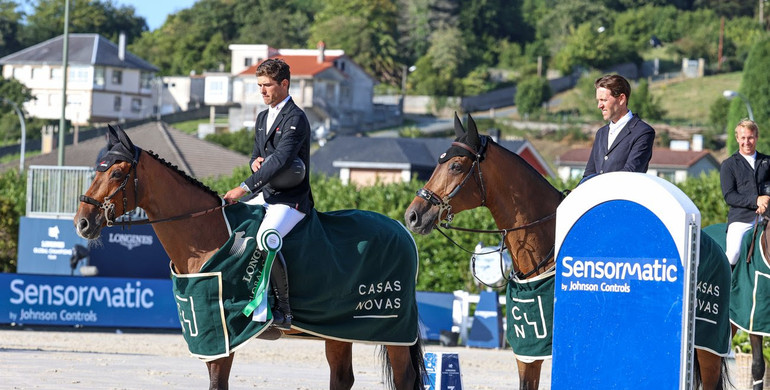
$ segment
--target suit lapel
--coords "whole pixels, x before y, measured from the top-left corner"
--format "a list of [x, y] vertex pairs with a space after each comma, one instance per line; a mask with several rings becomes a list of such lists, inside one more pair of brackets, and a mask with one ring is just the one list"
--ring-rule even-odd
[[[283, 107], [276, 117], [265, 139], [265, 145], [267, 140], [271, 138], [276, 130], [278, 130], [286, 114], [292, 109], [293, 103], [293, 99], [289, 97], [289, 100], [285, 103]], [[265, 115], [265, 124], [267, 120], [267, 115]]]
[[630, 129], [635, 125], [639, 117], [633, 116], [619, 132], [614, 141], [612, 145], [609, 147], [608, 152], [610, 152], [618, 145], [619, 145], [623, 138], [624, 138], [630, 134]]

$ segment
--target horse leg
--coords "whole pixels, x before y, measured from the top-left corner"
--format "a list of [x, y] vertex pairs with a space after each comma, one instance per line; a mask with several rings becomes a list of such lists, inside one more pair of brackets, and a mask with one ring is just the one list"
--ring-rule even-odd
[[234, 354], [230, 354], [229, 356], [211, 361], [206, 363], [209, 375], [210, 383], [209, 390], [227, 390], [229, 377], [233, 361]]
[[703, 390], [717, 390], [723, 388], [722, 383], [722, 357], [704, 350], [696, 349], [696, 356], [699, 366], [699, 371], [702, 387]]
[[[412, 364], [412, 360], [410, 347], [404, 346], [395, 346], [391, 345], [385, 347], [387, 351], [387, 358], [391, 368], [392, 376], [392, 384], [395, 389], [402, 390], [407, 390], [414, 389], [416, 386], [417, 375]], [[386, 379], [386, 383], [391, 382]]]
[[765, 372], [765, 365], [763, 353], [763, 338], [761, 335], [749, 334], [752, 354], [752, 368], [753, 390], [763, 390], [763, 380]]
[[330, 368], [330, 390], [348, 390], [352, 388], [354, 381], [354, 375], [352, 365], [352, 343], [326, 339], [325, 344], [326, 357]]
[[519, 375], [519, 390], [537, 390], [539, 386], [540, 376], [543, 360], [539, 360], [529, 363], [523, 362], [517, 359], [517, 363]]

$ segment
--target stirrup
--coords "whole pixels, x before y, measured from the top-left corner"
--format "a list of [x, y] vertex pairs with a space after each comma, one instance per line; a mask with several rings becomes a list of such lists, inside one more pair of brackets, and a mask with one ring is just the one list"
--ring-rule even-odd
[[291, 330], [291, 325], [293, 317], [291, 314], [287, 314], [283, 313], [280, 309], [276, 309], [272, 311], [273, 317], [273, 321], [271, 326], [281, 330], [285, 330], [286, 331]]

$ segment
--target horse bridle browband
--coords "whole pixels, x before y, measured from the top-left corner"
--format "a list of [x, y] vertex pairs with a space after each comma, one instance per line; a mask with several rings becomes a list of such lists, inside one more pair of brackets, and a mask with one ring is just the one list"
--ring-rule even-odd
[[[479, 150], [475, 150], [467, 144], [455, 141], [450, 145], [460, 147], [472, 153], [474, 160], [471, 167], [466, 175], [462, 180], [449, 194], [442, 198], [424, 187], [417, 191], [416, 195], [430, 203], [431, 205], [439, 208], [436, 229], [452, 243], [467, 253], [474, 255], [492, 253], [497, 251], [482, 253], [476, 253], [465, 249], [443, 232], [438, 226], [448, 229], [468, 232], [501, 234], [501, 244], [500, 252], [506, 248], [504, 242], [508, 233], [540, 224], [549, 220], [555, 218], [555, 213], [520, 226], [504, 229], [489, 230], [487, 229], [474, 229], [450, 226], [453, 219], [452, 207], [449, 203], [458, 193], [472, 175], [474, 170], [478, 169], [478, 183], [481, 189], [481, 195], [482, 197], [481, 206], [485, 206], [486, 202], [486, 190], [484, 185], [483, 176], [480, 163], [484, 158], [488, 143], [489, 136], [480, 136], [481, 144]], [[533, 274], [548, 263], [548, 260], [552, 258], [556, 247], [552, 247], [549, 253], [538, 263], [534, 269], [524, 275], [518, 271], [511, 274], [518, 279], [525, 279]], [[447, 217], [442, 217], [445, 211]], [[440, 222], [445, 219], [446, 223]]]
[[[105, 197], [103, 203], [86, 195], [79, 195], [79, 201], [90, 204], [103, 211], [107, 227], [116, 226], [126, 226], [159, 223], [201, 216], [225, 207], [230, 204], [225, 204], [204, 210], [172, 217], [155, 220], [146, 219], [133, 221], [130, 216], [127, 204], [127, 198], [125, 188], [132, 173], [134, 177], [134, 192], [135, 210], [138, 193], [138, 177], [136, 169], [141, 151], [139, 147], [134, 146], [134, 156], [130, 157], [122, 153], [111, 153], [120, 155], [123, 160], [130, 161], [131, 166], [128, 173], [121, 184], [109, 195]], [[128, 215], [128, 221], [116, 221], [115, 212], [115, 205], [111, 200], [118, 192], [122, 192], [123, 196], [123, 215]]]

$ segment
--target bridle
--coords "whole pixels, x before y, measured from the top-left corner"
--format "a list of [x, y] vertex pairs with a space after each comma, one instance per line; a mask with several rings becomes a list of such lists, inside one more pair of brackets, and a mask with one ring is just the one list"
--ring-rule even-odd
[[[84, 195], [79, 195], [79, 201], [85, 203], [91, 204], [101, 210], [105, 218], [107, 227], [118, 226], [126, 226], [159, 223], [201, 216], [228, 206], [230, 204], [225, 204], [197, 212], [189, 213], [172, 217], [155, 220], [144, 219], [142, 220], [132, 220], [129, 211], [137, 208], [138, 190], [138, 177], [136, 169], [141, 151], [139, 147], [134, 146], [134, 156], [129, 156], [123, 153], [110, 151], [108, 154], [119, 155], [123, 161], [130, 161], [130, 167], [128, 173], [120, 185], [109, 195], [101, 202], [91, 197]], [[118, 192], [122, 192], [122, 200], [124, 213], [120, 217], [127, 215], [128, 219], [124, 221], [117, 221], [115, 214], [115, 205], [112, 200]], [[133, 173], [134, 180], [134, 196], [135, 206], [131, 209], [128, 208], [128, 202], [126, 194], [126, 186]]]
[[[458, 185], [448, 194], [441, 199], [432, 191], [424, 187], [415, 192], [417, 196], [429, 202], [432, 206], [436, 206], [440, 209], [437, 218], [437, 223], [445, 219], [448, 223], [452, 222], [454, 215], [451, 211], [452, 207], [449, 202], [455, 197], [473, 174], [477, 171], [478, 183], [481, 188], [481, 195], [482, 197], [481, 206], [485, 206], [486, 202], [486, 193], [480, 163], [483, 160], [488, 142], [488, 136], [483, 136], [479, 139], [481, 144], [479, 150], [475, 150], [468, 145], [455, 141], [450, 145], [462, 148], [472, 153], [474, 157], [472, 165], [468, 172]], [[446, 217], [442, 217], [446, 213]]]
[[[500, 253], [507, 248], [505, 244], [505, 237], [511, 232], [528, 228], [555, 218], [557, 214], [553, 213], [537, 220], [519, 226], [503, 229], [474, 229], [451, 226], [454, 215], [451, 211], [452, 207], [449, 202], [456, 196], [475, 171], [478, 177], [477, 182], [481, 190], [482, 201], [480, 206], [486, 206], [486, 190], [480, 163], [484, 158], [489, 140], [489, 136], [480, 136], [480, 148], [476, 151], [469, 145], [455, 141], [450, 145], [460, 147], [472, 153], [474, 157], [473, 163], [467, 174], [455, 188], [447, 195], [441, 198], [430, 190], [424, 187], [418, 190], [416, 195], [439, 209], [436, 224], [436, 229], [457, 247], [471, 255], [478, 255], [498, 252], [498, 250], [489, 252], [479, 253], [465, 249], [438, 227], [466, 232], [500, 234], [501, 240]], [[525, 274], [519, 271], [511, 272], [511, 277], [521, 280], [525, 279], [532, 275], [547, 264], [554, 255], [555, 247], [552, 247], [548, 254], [529, 272]]]
[[[130, 161], [130, 166], [129, 171], [122, 182], [110, 195], [106, 196], [102, 202], [90, 197], [83, 195], [79, 195], [79, 201], [93, 205], [103, 211], [107, 226], [110, 227], [116, 224], [120, 225], [124, 223], [115, 221], [115, 205], [111, 200], [118, 192], [122, 192], [122, 197], [124, 215], [128, 213], [127, 198], [125, 188], [133, 172], [134, 180], [134, 199], [136, 203], [137, 196], [138, 178], [136, 173], [136, 169], [141, 151], [140, 147], [134, 147], [134, 156], [129, 156], [123, 153], [110, 151], [108, 154], [118, 155], [123, 160]], [[129, 223], [130, 225], [130, 216]]]

